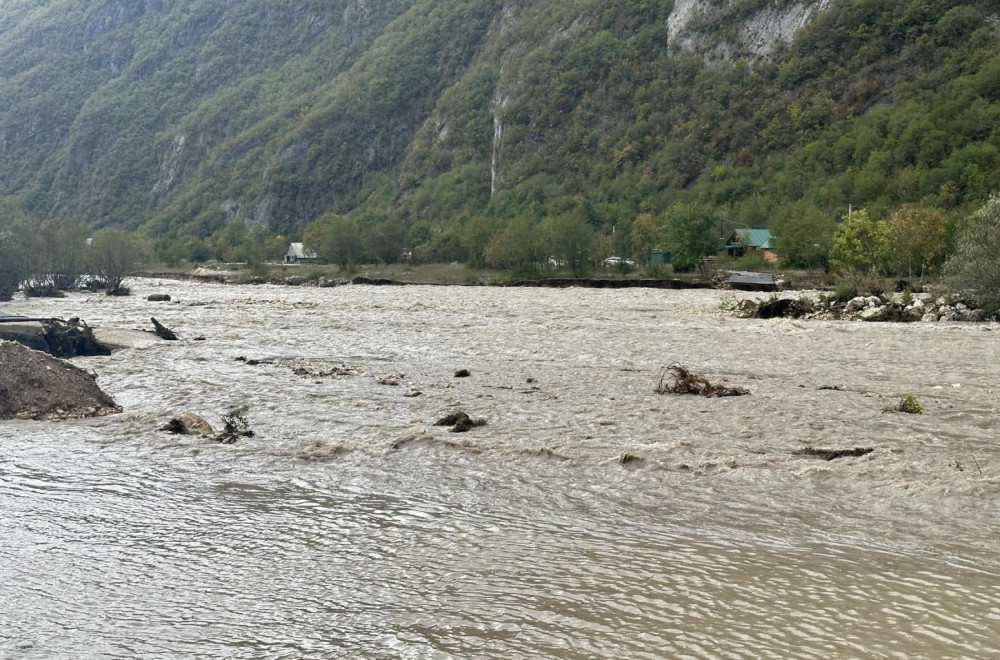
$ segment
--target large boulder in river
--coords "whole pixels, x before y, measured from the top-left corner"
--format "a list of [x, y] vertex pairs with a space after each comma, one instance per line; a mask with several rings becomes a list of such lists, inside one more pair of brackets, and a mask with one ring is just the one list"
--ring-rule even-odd
[[178, 416], [170, 420], [161, 430], [176, 434], [187, 435], [195, 435], [210, 436], [214, 435], [214, 430], [209, 423], [204, 418], [189, 411], [185, 411]]
[[114, 401], [99, 388], [92, 374], [39, 351], [30, 349], [16, 342], [0, 341], [0, 419], [34, 419], [38, 420], [63, 419], [98, 416], [121, 411]]

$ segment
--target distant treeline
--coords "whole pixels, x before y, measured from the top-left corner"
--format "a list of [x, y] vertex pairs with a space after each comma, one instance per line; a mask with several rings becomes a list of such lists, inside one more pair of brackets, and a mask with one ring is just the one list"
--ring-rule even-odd
[[[139, 228], [150, 238], [152, 255], [164, 261], [240, 260], [260, 262], [281, 257], [289, 241], [306, 239], [335, 262], [408, 259], [525, 269], [559, 266], [578, 271], [611, 255], [643, 262], [654, 248], [671, 253], [677, 268], [690, 268], [734, 227], [770, 227], [787, 266], [827, 268], [834, 264], [836, 233], [851, 209], [860, 209], [894, 248], [879, 258], [885, 271], [919, 273], [937, 269], [954, 246], [954, 227], [988, 199], [1000, 182], [1000, 44], [995, 3], [948, 0], [836, 0], [789, 43], [761, 60], [739, 50], [734, 30], [758, 10], [779, 11], [792, 3], [755, 0], [718, 4], [695, 29], [701, 42], [690, 52], [668, 35], [671, 0], [551, 0], [506, 6], [489, 0], [398, 0], [371, 6], [362, 17], [353, 3], [318, 4], [307, 11], [253, 0], [235, 6], [196, 0], [115, 13], [98, 3], [82, 12], [57, 11], [64, 0], [1, 8], [0, 53], [1, 188], [34, 217], [80, 218], [91, 227]], [[34, 4], [51, 11], [18, 14]]]

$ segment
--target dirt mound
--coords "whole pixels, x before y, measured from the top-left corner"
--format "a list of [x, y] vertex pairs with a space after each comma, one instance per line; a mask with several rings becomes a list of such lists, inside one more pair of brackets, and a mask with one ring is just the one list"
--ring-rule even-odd
[[122, 410], [99, 388], [92, 374], [38, 351], [32, 350], [15, 342], [0, 341], [0, 419], [66, 419], [104, 415]]

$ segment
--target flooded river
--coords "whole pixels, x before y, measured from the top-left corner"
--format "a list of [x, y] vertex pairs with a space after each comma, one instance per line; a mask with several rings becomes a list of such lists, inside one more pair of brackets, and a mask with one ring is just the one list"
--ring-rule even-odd
[[[343, 286], [338, 288], [246, 287], [143, 280], [127, 300], [87, 294], [6, 304], [8, 314], [80, 316], [94, 325], [146, 328], [152, 315], [183, 337], [74, 362], [99, 374], [99, 383], [125, 410], [119, 416], [70, 422], [0, 421], [0, 658], [1000, 658], [1000, 326], [985, 324], [900, 324], [735, 319], [721, 310], [742, 294], [696, 291]], [[190, 409], [219, 428], [223, 412], [246, 403], [256, 436], [231, 446], [158, 431], [171, 416]], [[654, 394], [659, 369], [673, 362], [751, 392], [751, 396], [717, 399]], [[488, 423], [460, 435], [432, 423], [457, 408]], [[867, 456], [826, 461], [792, 454], [802, 448], [874, 448]], [[887, 412], [907, 392], [917, 396], [924, 415]], [[172, 304], [146, 302], [153, 292], [173, 295]], [[403, 374], [398, 386], [379, 384], [380, 375]]]

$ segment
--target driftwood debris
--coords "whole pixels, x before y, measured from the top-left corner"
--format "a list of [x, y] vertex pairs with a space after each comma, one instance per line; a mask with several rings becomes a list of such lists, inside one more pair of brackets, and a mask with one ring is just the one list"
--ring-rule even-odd
[[56, 357], [65, 358], [80, 356], [104, 356], [112, 354], [110, 350], [98, 342], [94, 336], [93, 331], [86, 323], [76, 318], [72, 318], [68, 321], [63, 321], [59, 319], [50, 319], [42, 321], [43, 339], [48, 348], [47, 352]]
[[674, 363], [661, 369], [655, 391], [659, 394], [692, 394], [710, 397], [718, 397], [741, 396], [750, 394], [748, 389], [740, 387], [731, 387], [711, 384], [705, 377], [693, 373], [678, 363]]
[[872, 453], [875, 449], [868, 447], [857, 447], [850, 449], [840, 449], [836, 450], [807, 447], [803, 449], [793, 451], [792, 454], [798, 456], [818, 458], [829, 461], [845, 457], [859, 457]]
[[230, 410], [228, 413], [223, 415], [223, 419], [224, 427], [221, 433], [217, 434], [213, 439], [222, 444], [234, 444], [240, 439], [246, 437], [255, 437], [255, 432], [251, 429], [247, 414], [249, 409], [248, 406], [242, 406]]
[[151, 318], [155, 330], [155, 334], [159, 337], [165, 340], [172, 341], [179, 339], [174, 332], [164, 326], [154, 318]]

